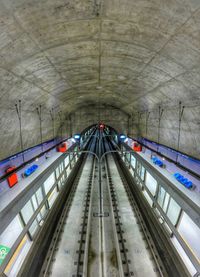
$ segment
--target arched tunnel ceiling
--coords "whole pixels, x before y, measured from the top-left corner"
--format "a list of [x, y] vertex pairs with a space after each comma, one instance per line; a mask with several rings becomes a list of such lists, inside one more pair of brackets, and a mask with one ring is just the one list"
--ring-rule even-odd
[[[180, 100], [193, 105], [200, 102], [200, 0], [194, 0], [55, 0], [0, 0], [0, 92], [1, 98], [0, 107], [2, 111], [12, 109], [17, 100], [21, 99], [23, 103], [23, 109], [30, 112], [35, 110], [36, 106], [42, 105], [47, 111], [53, 107], [68, 114], [83, 106], [100, 103], [113, 106], [131, 115], [136, 111], [155, 109], [159, 104], [170, 106], [176, 105]], [[199, 122], [194, 121], [196, 114], [190, 115], [190, 123], [199, 126]], [[186, 129], [189, 130], [191, 126], [186, 123]], [[172, 115], [172, 125], [168, 122], [170, 128], [174, 124]]]
[[10, 104], [20, 97], [30, 106], [40, 104], [45, 104], [47, 108], [58, 105], [68, 112], [87, 101], [97, 103], [99, 97], [101, 102], [113, 104], [130, 113], [136, 108], [149, 108], [161, 102], [191, 98], [191, 93], [194, 98], [199, 98], [200, 74], [199, 76], [200, 56], [199, 30], [200, 26], [200, 2], [196, 0], [167, 0], [148, 0], [144, 1], [116, 0], [97, 1], [93, 0], [58, 0], [1, 0], [0, 49], [1, 78], [2, 94], [1, 103], [6, 103], [8, 99]]

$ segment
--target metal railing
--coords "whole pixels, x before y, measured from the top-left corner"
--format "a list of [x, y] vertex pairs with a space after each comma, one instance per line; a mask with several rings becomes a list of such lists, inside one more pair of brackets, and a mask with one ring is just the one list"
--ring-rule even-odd
[[[0, 274], [4, 274], [7, 270], [8, 265], [12, 267], [13, 259], [11, 263], [11, 260], [25, 236], [30, 239], [35, 239], [30, 236], [30, 229], [33, 225], [36, 220], [37, 224], [37, 229], [34, 233], [34, 237], [36, 236], [41, 227], [37, 220], [39, 214], [41, 214], [41, 210], [44, 209], [45, 213], [41, 220], [44, 221], [48, 215], [51, 208], [56, 201], [59, 194], [64, 190], [69, 174], [74, 166], [80, 154], [76, 143], [73, 147], [74, 150], [64, 153], [58, 158], [47, 168], [38, 176], [23, 190], [4, 208], [0, 212], [0, 234], [2, 235], [6, 229], [13, 221], [18, 215], [21, 220], [22, 227], [23, 228], [19, 235], [16, 236], [16, 238], [9, 251], [6, 255], [0, 267]], [[41, 189], [42, 199], [37, 205], [37, 208], [33, 208], [33, 211], [30, 217], [26, 223], [23, 219], [22, 209], [32, 198], [34, 195], [37, 199], [36, 193]], [[54, 177], [54, 182], [49, 189], [46, 193], [44, 184], [47, 179], [53, 175]], [[49, 200], [53, 198], [53, 202], [50, 207]], [[59, 170], [59, 176], [57, 176], [56, 170]], [[55, 193], [55, 198], [51, 195]], [[14, 231], [12, 235], [15, 235]]]
[[[171, 198], [176, 202], [177, 202], [181, 209], [180, 214], [183, 210], [200, 229], [200, 208], [186, 195], [175, 186], [172, 181], [167, 178], [150, 163], [141, 156], [132, 150], [129, 150], [127, 145], [124, 144], [121, 152], [123, 157], [126, 162], [128, 167], [133, 173], [133, 177], [141, 193], [146, 191], [153, 204], [151, 205], [152, 209], [157, 217], [156, 212], [157, 210], [160, 215], [171, 230], [173, 236], [175, 236], [178, 241], [193, 265], [196, 268], [197, 272], [200, 272], [200, 265], [199, 260], [194, 253], [192, 249], [179, 233], [177, 227], [181, 218], [180, 216], [177, 216], [177, 222], [174, 226], [167, 214], [167, 212], [162, 209], [158, 202], [158, 196], [159, 188], [163, 187], [170, 196], [169, 202]], [[141, 174], [139, 169], [142, 165], [145, 171], [144, 176], [146, 176], [147, 171], [157, 182], [157, 187], [155, 195], [152, 195], [146, 183], [146, 179], [141, 178]], [[132, 160], [131, 156], [133, 156], [135, 160], [135, 167], [132, 166]], [[127, 159], [127, 154], [130, 155]]]

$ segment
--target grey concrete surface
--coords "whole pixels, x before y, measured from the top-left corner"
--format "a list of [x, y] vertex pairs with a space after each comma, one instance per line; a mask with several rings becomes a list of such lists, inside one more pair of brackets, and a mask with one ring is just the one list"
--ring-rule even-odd
[[[111, 217], [111, 212], [109, 195], [107, 183], [107, 179], [103, 177], [102, 180], [102, 213], [108, 215], [103, 217], [99, 217], [93, 216], [91, 219], [90, 237], [88, 263], [88, 277], [98, 276], [113, 277], [120, 277], [118, 266], [116, 248], [113, 232], [113, 229]], [[98, 176], [94, 182], [94, 187], [92, 197], [92, 213], [98, 213], [100, 208], [99, 201], [99, 189]], [[104, 164], [102, 166], [102, 176], [106, 175]]]
[[101, 238], [100, 233], [101, 232], [100, 227], [100, 219], [98, 216], [94, 217], [93, 214], [96, 213], [98, 214], [99, 210], [99, 194], [98, 177], [98, 173], [96, 170], [96, 176], [94, 180], [93, 187], [93, 189], [91, 197], [91, 208], [92, 210], [90, 226], [89, 240], [88, 249], [88, 258], [87, 271], [87, 275], [88, 277], [97, 276], [101, 276], [101, 256], [102, 254], [100, 250], [100, 243], [101, 245], [100, 236]]
[[[40, 142], [39, 123], [36, 107], [42, 104], [42, 122], [43, 140], [53, 137], [52, 123], [49, 110], [53, 108], [55, 115], [55, 130], [57, 134], [61, 134], [59, 127], [63, 122], [63, 134], [69, 134], [70, 126], [69, 114], [73, 117], [72, 123], [75, 132], [86, 127], [90, 123], [96, 123], [97, 119], [94, 115], [102, 105], [100, 119], [122, 131], [128, 132], [133, 135], [141, 135], [157, 141], [158, 115], [158, 106], [162, 105], [164, 109], [161, 125], [161, 138], [160, 142], [175, 148], [177, 147], [178, 109], [178, 102], [182, 101], [185, 107], [181, 129], [181, 137], [180, 150], [199, 158], [200, 154], [199, 146], [200, 142], [199, 130], [200, 102], [200, 42], [199, 36], [200, 20], [200, 1], [196, 0], [143, 0], [75, 0], [0, 0], [0, 155], [1, 159], [20, 150], [18, 121], [14, 105], [20, 98], [22, 102], [22, 127], [24, 147], [27, 148]], [[151, 111], [146, 132], [146, 110]], [[78, 115], [80, 108], [83, 115], [80, 119]], [[138, 111], [142, 113], [138, 121]], [[62, 110], [62, 116], [57, 115]], [[128, 115], [130, 123], [128, 129]]]
[[132, 209], [126, 192], [122, 182], [115, 163], [112, 157], [109, 155], [108, 159], [112, 181], [114, 185], [118, 206], [120, 216], [121, 216], [122, 229], [124, 232], [123, 237], [126, 241], [125, 245], [128, 249], [127, 256], [130, 261], [129, 267], [130, 271], [134, 273], [134, 276], [139, 276], [137, 277], [144, 276], [155, 277], [160, 275], [156, 266], [153, 259], [152, 255], [148, 249], [148, 245], [144, 238], [144, 235], [141, 228], [139, 224], [136, 216]]
[[92, 161], [91, 157], [88, 157], [79, 181], [77, 189], [72, 203], [71, 208], [66, 221], [60, 241], [58, 245], [58, 250], [55, 254], [54, 261], [52, 265], [51, 272], [51, 276], [55, 277], [59, 277], [70, 276], [76, 275], [76, 267], [75, 262], [77, 262], [77, 255], [76, 251], [79, 249], [79, 245], [78, 241], [80, 240], [80, 235], [82, 220], [86, 192], [87, 188], [87, 184], [89, 179], [88, 177], [91, 171]]

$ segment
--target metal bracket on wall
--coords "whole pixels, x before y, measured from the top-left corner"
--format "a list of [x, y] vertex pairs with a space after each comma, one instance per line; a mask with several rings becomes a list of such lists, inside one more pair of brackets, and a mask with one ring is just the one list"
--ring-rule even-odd
[[21, 105], [21, 100], [18, 100], [18, 103], [15, 104], [17, 115], [19, 120], [19, 124], [20, 138], [20, 142], [22, 154], [23, 162], [25, 161], [24, 152], [23, 153], [24, 149], [23, 143], [22, 130], [22, 117], [21, 113], [22, 115], [21, 110], [22, 112]]
[[59, 111], [58, 114], [60, 120], [60, 124], [61, 138], [62, 138], [63, 133], [62, 126], [63, 128], [62, 115], [62, 111]]
[[54, 139], [55, 137], [55, 125], [54, 127], [55, 119], [54, 110], [53, 108], [50, 110], [50, 114], [52, 122], [53, 136]]
[[40, 104], [39, 107], [36, 108], [39, 119], [40, 125], [40, 133], [41, 147], [43, 153], [43, 143], [42, 128], [42, 107]]
[[69, 121], [70, 133], [70, 137], [72, 137], [72, 116], [73, 115], [69, 114]]
[[148, 122], [150, 114], [150, 112], [148, 111], [146, 111], [146, 137], [147, 139], [148, 129]]
[[161, 121], [164, 110], [165, 109], [161, 108], [161, 106], [159, 106], [159, 110], [158, 125], [158, 136], [157, 143], [158, 141], [157, 150], [158, 152], [160, 140], [160, 129]]
[[179, 156], [178, 152], [180, 147], [180, 142], [181, 130], [181, 126], [183, 115], [183, 111], [184, 113], [185, 106], [183, 106], [181, 100], [179, 103], [179, 117], [178, 132], [178, 136], [177, 145], [177, 149], [176, 162], [178, 162], [178, 154]]
[[139, 129], [140, 125], [140, 121], [142, 114], [141, 112], [138, 112], [138, 137], [139, 139], [140, 133]]

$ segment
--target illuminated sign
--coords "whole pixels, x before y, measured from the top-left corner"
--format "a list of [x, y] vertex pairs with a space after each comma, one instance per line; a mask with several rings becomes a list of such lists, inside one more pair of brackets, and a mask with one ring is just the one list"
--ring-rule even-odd
[[2, 264], [7, 254], [9, 253], [10, 249], [9, 247], [2, 245], [0, 245], [0, 266]]
[[75, 134], [74, 137], [75, 139], [79, 140], [81, 136], [80, 134]]
[[123, 133], [122, 135], [121, 133], [120, 138], [122, 140], [126, 139], [126, 137]]

